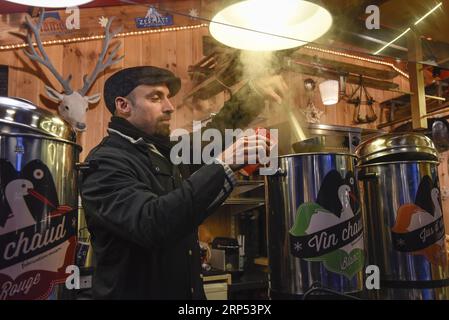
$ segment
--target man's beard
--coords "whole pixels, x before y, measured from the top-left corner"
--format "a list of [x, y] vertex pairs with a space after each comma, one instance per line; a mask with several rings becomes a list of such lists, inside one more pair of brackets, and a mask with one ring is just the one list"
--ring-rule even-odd
[[162, 122], [161, 119], [157, 119], [159, 120], [157, 121], [154, 133], [156, 135], [167, 137], [170, 135], [170, 127], [169, 123], [165, 122]]

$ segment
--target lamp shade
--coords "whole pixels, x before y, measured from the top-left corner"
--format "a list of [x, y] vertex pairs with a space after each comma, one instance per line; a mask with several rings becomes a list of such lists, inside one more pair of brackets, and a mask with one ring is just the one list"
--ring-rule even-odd
[[313, 41], [325, 34], [332, 25], [332, 16], [327, 10], [316, 4], [307, 1], [297, 0], [278, 0], [274, 2], [269, 0], [246, 0], [231, 5], [218, 12], [213, 18], [209, 26], [210, 33], [217, 41], [234, 48], [253, 51], [271, 51], [288, 49], [304, 45], [309, 42]]
[[31, 6], [49, 8], [57, 8], [72, 7], [82, 5], [94, 1], [92, 0], [57, 0], [59, 1], [51, 0], [8, 0], [6, 1], [22, 5]]
[[319, 88], [321, 96], [322, 101], [324, 105], [333, 105], [339, 102], [339, 82], [336, 80], [328, 80], [323, 82], [319, 85]]

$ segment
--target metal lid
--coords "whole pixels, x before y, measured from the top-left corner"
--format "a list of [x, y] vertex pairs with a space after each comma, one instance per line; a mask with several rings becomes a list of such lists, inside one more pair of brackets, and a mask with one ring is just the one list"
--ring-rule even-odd
[[70, 125], [59, 117], [46, 110], [39, 108], [26, 100], [18, 98], [2, 97], [0, 95], [0, 133], [15, 133], [38, 134], [42, 134], [48, 136], [76, 142], [76, 134]]
[[314, 137], [295, 143], [291, 146], [296, 153], [305, 153], [324, 152], [328, 152], [345, 153], [349, 152], [349, 141], [348, 137], [337, 135], [332, 136], [327, 135], [323, 135]]
[[334, 125], [316, 124], [308, 124], [308, 128], [314, 133], [321, 134], [327, 134], [332, 133], [330, 134], [341, 133], [346, 133], [361, 134], [362, 136], [376, 134], [381, 134], [386, 133], [385, 131], [376, 129], [369, 129], [357, 127], [347, 126]]
[[333, 135], [337, 132], [346, 133], [356, 133], [360, 134], [362, 133], [362, 129], [357, 127], [339, 126], [335, 125], [315, 124], [308, 124], [308, 128], [314, 133], [319, 134], [329, 134], [330, 131]]
[[438, 154], [431, 139], [420, 133], [397, 133], [395, 134], [386, 134], [370, 138], [356, 148], [356, 154], [359, 159], [359, 164], [380, 163], [380, 162], [395, 161], [426, 160], [438, 160]]

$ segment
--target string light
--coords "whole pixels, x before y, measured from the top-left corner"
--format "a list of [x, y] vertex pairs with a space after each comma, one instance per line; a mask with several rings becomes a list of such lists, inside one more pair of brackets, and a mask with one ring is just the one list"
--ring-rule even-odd
[[[337, 51], [329, 50], [311, 46], [306, 45], [304, 47], [311, 50], [340, 56], [354, 59], [367, 62], [389, 66], [402, 75], [407, 78], [409, 78], [409, 75], [394, 65], [394, 64], [379, 60], [377, 60], [349, 54]], [[124, 37], [157, 33], [179, 31], [196, 29], [208, 27], [208, 24], [198, 24], [200, 25], [195, 25], [175, 27], [159, 29], [154, 29], [137, 31], [125, 32], [117, 34], [116, 37]], [[44, 45], [50, 45], [59, 44], [57, 45], [79, 42], [83, 42], [86, 41], [103, 39], [106, 36], [102, 35], [94, 35], [96, 36], [81, 37], [68, 39], [50, 40], [41, 42]], [[27, 43], [21, 43], [23, 44], [4, 45], [0, 45], [0, 51], [17, 49], [29, 47]], [[34, 42], [33, 45], [37, 45]]]
[[[208, 27], [208, 24], [201, 24], [197, 25], [194, 25], [177, 27], [173, 27], [160, 29], [156, 29], [137, 31], [125, 32], [117, 34], [116, 37], [124, 37], [157, 33], [178, 31], [185, 30], [197, 29], [201, 28]], [[54, 40], [43, 41], [42, 45], [46, 45], [65, 44], [79, 42], [102, 39], [106, 36], [102, 35], [96, 35], [94, 36], [82, 37], [66, 39]], [[28, 43], [20, 43], [22, 44], [0, 45], [0, 51], [7, 50], [24, 48], [28, 47]], [[33, 45], [37, 45], [34, 42]]]

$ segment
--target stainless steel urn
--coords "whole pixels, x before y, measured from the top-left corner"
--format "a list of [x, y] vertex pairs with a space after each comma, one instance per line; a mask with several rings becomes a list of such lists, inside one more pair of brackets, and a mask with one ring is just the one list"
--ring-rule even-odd
[[0, 289], [0, 299], [48, 299], [55, 298], [57, 284], [62, 283], [74, 270], [66, 267], [73, 265], [76, 246], [77, 210], [77, 181], [75, 167], [81, 148], [75, 144], [75, 135], [70, 126], [58, 117], [47, 111], [39, 109], [28, 101], [4, 97], [0, 97]]
[[388, 134], [372, 138], [366, 141], [357, 148], [356, 152], [359, 157], [358, 168], [358, 177], [360, 182], [366, 226], [367, 254], [367, 265], [376, 265], [380, 272], [380, 290], [372, 290], [373, 297], [384, 299], [448, 299], [449, 275], [447, 265], [443, 216], [439, 192], [438, 171], [438, 155], [431, 140], [423, 135], [414, 133]]
[[327, 152], [301, 153], [279, 157], [279, 170], [275, 175], [267, 176], [269, 200], [268, 231], [270, 278], [270, 287], [271, 297], [285, 299], [307, 298], [314, 288], [323, 288], [326, 292], [349, 293], [361, 292], [363, 284], [364, 255], [363, 225], [355, 173], [356, 157], [349, 153]]

